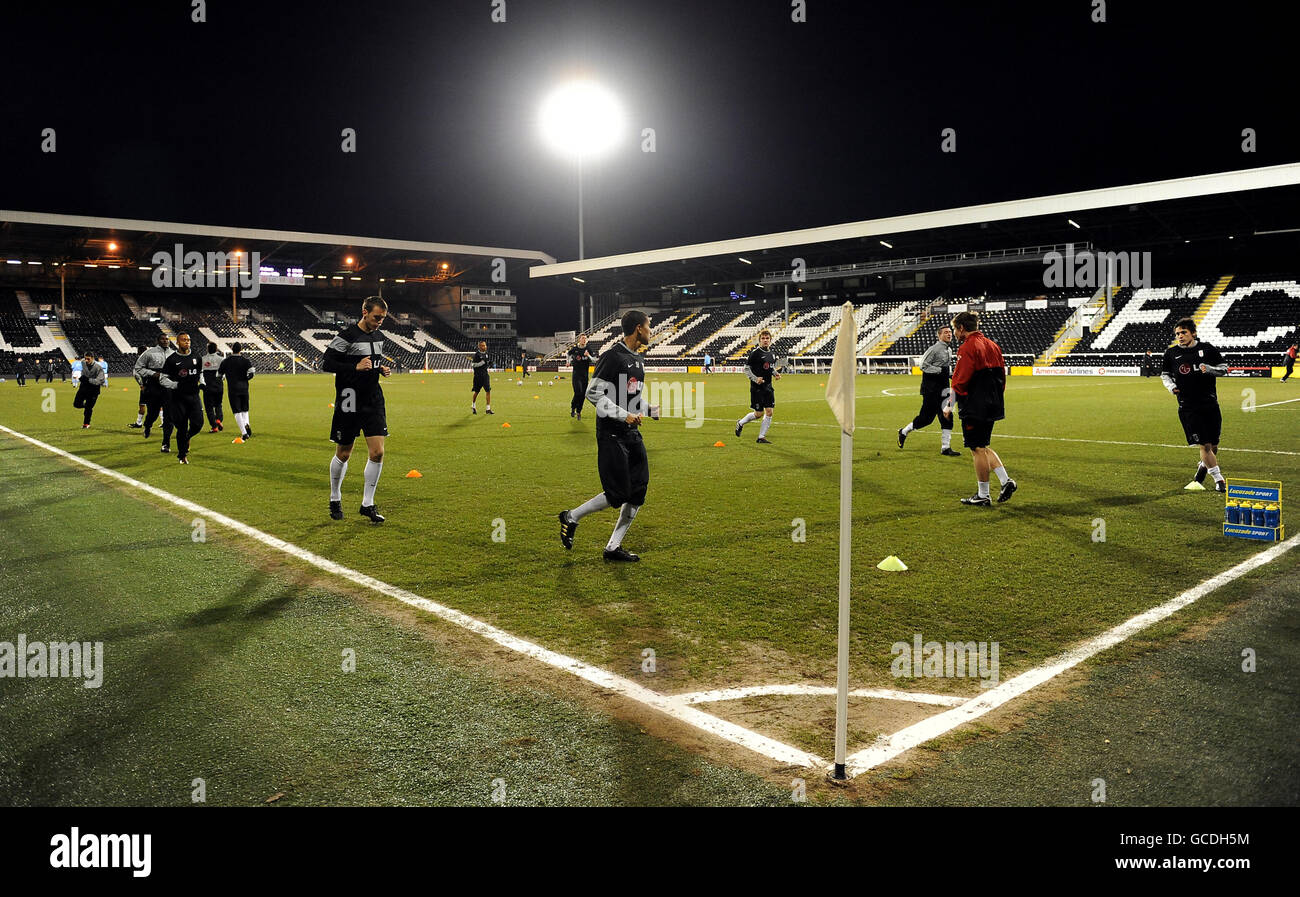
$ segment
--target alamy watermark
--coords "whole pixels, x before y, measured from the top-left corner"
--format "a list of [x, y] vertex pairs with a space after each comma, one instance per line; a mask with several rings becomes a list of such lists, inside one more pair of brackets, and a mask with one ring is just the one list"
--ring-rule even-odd
[[921, 633], [915, 633], [912, 642], [894, 642], [890, 653], [896, 655], [891, 664], [891, 672], [895, 678], [980, 678], [982, 687], [989, 688], [999, 683], [999, 642], [924, 642]]
[[238, 287], [242, 298], [256, 298], [260, 293], [261, 255], [259, 251], [213, 252], [185, 251], [182, 243], [175, 243], [173, 251], [163, 250], [153, 253], [152, 284], [159, 289], [177, 287], [215, 289]]
[[604, 396], [616, 405], [613, 409], [602, 401], [597, 403], [596, 410], [597, 416], [608, 416], [621, 419], [629, 409], [655, 420], [665, 418], [684, 418], [686, 428], [693, 429], [703, 426], [704, 380], [691, 383], [680, 381], [653, 381], [646, 383], [634, 376], [619, 374], [617, 384], [605, 383]]
[[19, 633], [16, 642], [0, 641], [0, 678], [84, 678], [83, 687], [97, 690], [103, 683], [103, 642], [28, 642], [25, 634]]
[[1151, 287], [1151, 252], [1097, 252], [1087, 249], [1075, 252], [1073, 243], [1068, 243], [1064, 254], [1054, 250], [1043, 255], [1044, 272], [1043, 285], [1048, 288], [1098, 288], [1108, 285], [1131, 285], [1137, 287]]

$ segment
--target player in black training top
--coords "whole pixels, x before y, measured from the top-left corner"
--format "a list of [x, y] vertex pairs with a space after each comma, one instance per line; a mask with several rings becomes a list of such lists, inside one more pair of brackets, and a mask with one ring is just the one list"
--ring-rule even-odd
[[[242, 343], [235, 342], [230, 345], [232, 354], [220, 362], [217, 371], [217, 376], [226, 382], [231, 409], [242, 436], [246, 440], [253, 437], [249, 420], [249, 382], [256, 373], [252, 361], [242, 355]], [[221, 422], [217, 421], [219, 430]]]
[[1197, 340], [1195, 321], [1185, 317], [1175, 325], [1176, 345], [1165, 350], [1162, 366], [1162, 382], [1178, 400], [1179, 414], [1188, 445], [1199, 445], [1200, 459], [1194, 481], [1202, 484], [1207, 472], [1214, 478], [1216, 492], [1226, 492], [1226, 485], [1216, 457], [1221, 433], [1221, 415], [1216, 392], [1216, 377], [1228, 374], [1228, 367], [1215, 347]]
[[376, 296], [365, 299], [362, 320], [340, 332], [327, 346], [321, 370], [335, 374], [336, 397], [330, 437], [338, 446], [330, 466], [330, 517], [336, 520], [342, 519], [341, 486], [356, 436], [364, 431], [368, 452], [368, 460], [365, 468], [363, 498], [359, 513], [380, 524], [386, 519], [376, 511], [374, 494], [382, 469], [385, 438], [388, 434], [384, 396], [379, 384], [380, 376], [390, 376], [391, 369], [383, 364], [383, 341], [378, 333], [387, 315], [387, 303]]
[[573, 395], [571, 403], [571, 418], [581, 419], [581, 415], [589, 384], [590, 368], [591, 363], [595, 360], [587, 346], [588, 337], [585, 333], [578, 337], [578, 343], [568, 351], [569, 360], [572, 366], [572, 375]]
[[657, 420], [659, 410], [645, 403], [644, 365], [639, 351], [651, 341], [649, 319], [642, 311], [626, 312], [621, 322], [624, 337], [600, 356], [586, 396], [596, 407], [596, 434], [598, 446], [598, 470], [603, 491], [577, 508], [559, 512], [561, 542], [566, 549], [571, 549], [578, 522], [589, 513], [611, 507], [620, 508], [619, 518], [604, 552], [604, 559], [612, 561], [639, 561], [638, 556], [621, 547], [622, 539], [645, 499], [649, 476], [647, 454], [638, 428], [645, 415]]
[[751, 382], [750, 391], [750, 405], [752, 411], [737, 421], [734, 433], [738, 438], [741, 434], [744, 425], [762, 416], [763, 420], [756, 443], [771, 444], [766, 436], [772, 423], [774, 404], [774, 390], [773, 381], [780, 378], [780, 374], [775, 371], [776, 363], [775, 355], [770, 349], [772, 334], [770, 330], [765, 329], [759, 332], [759, 345], [750, 352], [746, 360], [746, 373]]
[[168, 356], [159, 375], [160, 386], [169, 391], [165, 422], [167, 426], [174, 426], [177, 443], [177, 457], [180, 464], [188, 464], [189, 442], [203, 427], [203, 411], [199, 395], [201, 367], [201, 359], [191, 352], [190, 337], [188, 333], [180, 333], [176, 337], [177, 350]]
[[478, 350], [474, 354], [472, 360], [473, 378], [472, 389], [471, 410], [473, 414], [477, 414], [476, 405], [477, 396], [480, 389], [485, 392], [486, 402], [486, 414], [493, 414], [490, 401], [490, 390], [489, 361], [486, 341], [479, 341]]

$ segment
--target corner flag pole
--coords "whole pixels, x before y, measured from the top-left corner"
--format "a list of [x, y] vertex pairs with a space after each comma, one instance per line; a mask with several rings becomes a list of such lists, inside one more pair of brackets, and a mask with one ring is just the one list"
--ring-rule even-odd
[[852, 464], [853, 434], [855, 427], [855, 368], [857, 335], [852, 303], [846, 302], [842, 309], [842, 318], [826, 391], [827, 400], [841, 427], [838, 613], [837, 682], [834, 771], [831, 778], [842, 781], [847, 779], [846, 761], [850, 592]]

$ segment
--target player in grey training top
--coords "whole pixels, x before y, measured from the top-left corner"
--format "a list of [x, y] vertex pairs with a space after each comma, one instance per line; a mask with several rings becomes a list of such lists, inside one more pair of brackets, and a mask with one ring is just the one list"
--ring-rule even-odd
[[[161, 413], [166, 398], [166, 394], [158, 379], [167, 358], [171, 353], [171, 345], [168, 336], [159, 333], [156, 346], [149, 348], [138, 357], [133, 370], [133, 376], [141, 387], [141, 404], [145, 406], [147, 413], [143, 420], [144, 438], [148, 439], [153, 425]], [[170, 441], [165, 438], [164, 446]]]
[[222, 404], [223, 384], [219, 369], [225, 357], [219, 352], [216, 343], [208, 342], [207, 353], [201, 359], [201, 382], [204, 406], [211, 432], [223, 431], [223, 409]]
[[903, 448], [907, 435], [914, 430], [927, 427], [938, 415], [941, 427], [941, 454], [948, 456], [957, 456], [961, 454], [951, 449], [953, 396], [950, 383], [953, 366], [953, 360], [951, 346], [952, 332], [950, 327], [944, 326], [938, 330], [936, 343], [922, 356], [919, 366], [922, 372], [921, 393], [923, 400], [922, 408], [913, 421], [898, 431], [898, 446]]

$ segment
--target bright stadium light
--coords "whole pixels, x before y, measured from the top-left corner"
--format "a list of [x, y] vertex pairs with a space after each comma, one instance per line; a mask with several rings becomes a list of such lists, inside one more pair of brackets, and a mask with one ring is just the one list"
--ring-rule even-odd
[[[585, 243], [583, 213], [583, 161], [598, 156], [612, 149], [624, 135], [625, 121], [621, 105], [609, 90], [591, 80], [581, 79], [566, 83], [553, 90], [544, 100], [538, 114], [542, 140], [555, 151], [576, 161], [578, 180], [578, 259], [585, 259]], [[584, 294], [579, 292], [579, 330], [583, 329], [583, 312]], [[594, 308], [589, 310], [589, 315], [594, 315]]]
[[541, 106], [539, 118], [543, 140], [555, 150], [565, 155], [589, 158], [613, 147], [622, 135], [624, 124], [623, 112], [614, 95], [604, 87], [589, 80], [578, 80], [563, 85], [550, 92]]

